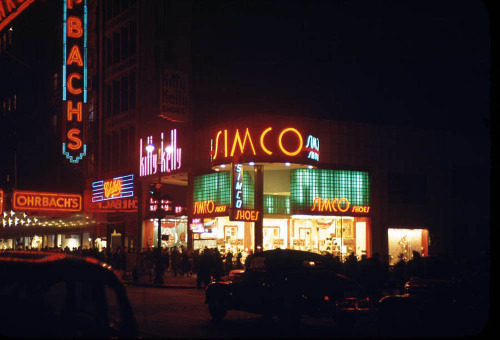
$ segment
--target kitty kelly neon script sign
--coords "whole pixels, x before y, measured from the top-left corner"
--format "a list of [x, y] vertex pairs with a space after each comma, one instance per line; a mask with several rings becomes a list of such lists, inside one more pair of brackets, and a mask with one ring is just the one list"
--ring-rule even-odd
[[[139, 171], [139, 176], [146, 176], [156, 174], [160, 171], [160, 173], [168, 173], [180, 169], [182, 165], [182, 148], [178, 148], [177, 135], [177, 129], [170, 130], [170, 150], [166, 150], [168, 143], [165, 142], [165, 137], [164, 133], [160, 133], [160, 139], [159, 143], [155, 145], [155, 151], [145, 151], [145, 145], [155, 144], [152, 136], [146, 137], [146, 144], [141, 137], [140, 144], [139, 148], [140, 152], [139, 158], [140, 162]], [[158, 157], [160, 157], [160, 162], [158, 162]], [[160, 151], [158, 154], [158, 146]]]

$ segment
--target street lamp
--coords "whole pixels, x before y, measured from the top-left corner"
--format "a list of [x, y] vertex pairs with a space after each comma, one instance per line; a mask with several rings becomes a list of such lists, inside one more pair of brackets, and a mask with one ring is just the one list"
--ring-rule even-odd
[[[158, 270], [156, 272], [154, 283], [163, 283], [163, 271], [160, 267], [161, 247], [162, 242], [161, 225], [161, 221], [163, 217], [163, 211], [161, 203], [162, 196], [161, 193], [162, 184], [161, 181], [161, 168], [163, 157], [163, 152], [162, 148], [158, 148], [157, 164], [158, 180], [158, 184], [154, 186], [156, 186], [156, 193], [157, 209], [156, 209], [158, 229], [157, 251], [157, 266]], [[152, 153], [155, 149], [155, 144], [150, 144], [146, 146], [146, 151]], [[167, 145], [164, 149], [166, 153], [172, 153], [173, 149], [171, 145]]]

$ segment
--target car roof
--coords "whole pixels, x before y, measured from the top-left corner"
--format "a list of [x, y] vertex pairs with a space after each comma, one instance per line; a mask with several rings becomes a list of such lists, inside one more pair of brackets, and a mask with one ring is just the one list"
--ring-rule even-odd
[[70, 279], [83, 279], [87, 280], [92, 278], [92, 274], [94, 277], [114, 276], [111, 266], [96, 259], [89, 257], [82, 257], [69, 255], [62, 253], [56, 253], [32, 251], [0, 251], [0, 272], [11, 273], [16, 273], [16, 275], [32, 275], [38, 272], [54, 275]]

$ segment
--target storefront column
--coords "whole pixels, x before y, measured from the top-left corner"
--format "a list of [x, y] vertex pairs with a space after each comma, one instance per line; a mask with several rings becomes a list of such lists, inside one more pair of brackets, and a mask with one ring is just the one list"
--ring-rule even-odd
[[259, 212], [258, 217], [254, 224], [254, 248], [256, 252], [263, 249], [263, 165], [255, 165], [254, 168], [254, 178], [255, 183], [254, 200], [254, 209]]

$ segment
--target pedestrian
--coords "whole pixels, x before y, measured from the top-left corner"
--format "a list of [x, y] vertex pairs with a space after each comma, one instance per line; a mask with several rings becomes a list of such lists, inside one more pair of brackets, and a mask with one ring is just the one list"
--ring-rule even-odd
[[190, 268], [188, 255], [186, 250], [185, 250], [183, 246], [181, 246], [180, 261], [180, 265], [179, 263], [180, 268], [180, 272], [181, 276], [185, 276], [183, 275], [186, 274], [188, 278], [190, 275]]
[[232, 269], [233, 254], [232, 254], [230, 250], [229, 250], [225, 257], [224, 265], [225, 271], [226, 276], [230, 274], [229, 273]]
[[238, 250], [237, 256], [236, 259], [236, 269], [243, 269], [242, 259], [242, 255], [241, 251]]
[[179, 251], [178, 251], [176, 246], [175, 245], [172, 249], [171, 254], [171, 265], [174, 276], [177, 276], [178, 270], [179, 272], [180, 256]]

